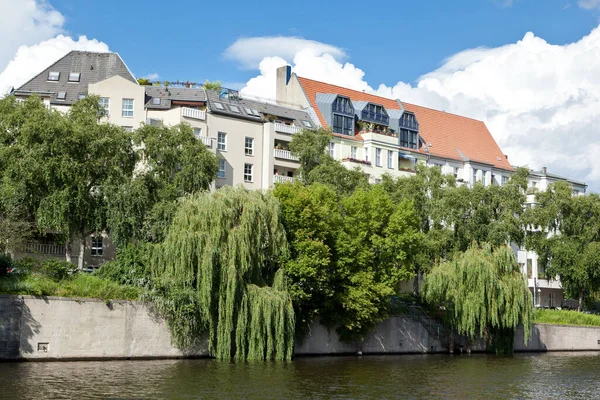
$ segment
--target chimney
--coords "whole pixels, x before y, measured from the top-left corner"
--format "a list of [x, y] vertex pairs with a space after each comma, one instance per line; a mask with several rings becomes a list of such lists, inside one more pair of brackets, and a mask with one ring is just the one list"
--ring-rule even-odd
[[547, 167], [542, 167], [542, 172], [545, 176], [547, 173]]
[[507, 161], [509, 159], [508, 155], [504, 154], [506, 155], [504, 155]]

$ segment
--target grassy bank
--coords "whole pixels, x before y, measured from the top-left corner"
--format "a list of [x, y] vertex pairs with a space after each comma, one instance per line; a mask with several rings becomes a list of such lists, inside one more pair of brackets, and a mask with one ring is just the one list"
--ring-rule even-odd
[[12, 276], [0, 277], [0, 294], [26, 295], [45, 296], [76, 297], [107, 299], [138, 300], [141, 295], [141, 290], [137, 287], [126, 285], [120, 285], [112, 281], [91, 275], [83, 274], [79, 274], [59, 280], [54, 280], [42, 274], [28, 274], [20, 276], [18, 275]]
[[536, 309], [534, 323], [561, 324], [587, 326], [600, 326], [600, 315], [586, 314], [581, 312], [565, 310]]

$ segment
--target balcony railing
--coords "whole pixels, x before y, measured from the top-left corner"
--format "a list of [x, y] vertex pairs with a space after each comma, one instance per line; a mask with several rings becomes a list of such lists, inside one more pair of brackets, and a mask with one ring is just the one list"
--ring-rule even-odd
[[181, 115], [184, 117], [201, 120], [205, 120], [206, 118], [206, 111], [202, 110], [194, 109], [186, 107], [182, 107], [181, 110]]
[[281, 183], [294, 182], [295, 178], [282, 175], [274, 175], [273, 182], [276, 183]]
[[291, 151], [287, 150], [279, 149], [274, 149], [274, 157], [293, 161], [298, 161], [299, 159], [298, 157], [293, 155]]
[[211, 148], [212, 146], [212, 142], [211, 138], [204, 136], [196, 136], [198, 140], [202, 141], [207, 147]]
[[361, 119], [365, 121], [368, 121], [381, 124], [384, 125], [389, 125], [389, 116], [386, 115], [382, 113], [379, 113], [367, 110], [363, 110], [361, 113]]
[[299, 132], [303, 129], [302, 128], [294, 126], [282, 124], [280, 123], [275, 123], [275, 131], [277, 132], [289, 134], [294, 134]]
[[418, 131], [419, 129], [419, 124], [415, 120], [411, 118], [409, 119], [401, 118], [399, 122], [400, 129], [401, 128], [403, 128]]
[[32, 253], [48, 255], [66, 255], [66, 248], [64, 244], [53, 244], [31, 243], [27, 243], [26, 248], [26, 253]]

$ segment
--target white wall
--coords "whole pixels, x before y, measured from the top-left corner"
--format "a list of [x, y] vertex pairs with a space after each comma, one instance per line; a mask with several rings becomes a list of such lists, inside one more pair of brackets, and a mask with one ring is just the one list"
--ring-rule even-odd
[[[120, 76], [114, 76], [103, 81], [89, 85], [88, 92], [102, 97], [106, 97], [110, 99], [108, 121], [116, 125], [125, 127], [128, 126], [137, 129], [140, 125], [146, 121], [145, 111], [144, 107], [145, 103], [145, 89], [144, 87], [125, 79]], [[122, 112], [122, 106], [124, 98], [134, 99], [134, 110], [133, 117], [123, 117]]]

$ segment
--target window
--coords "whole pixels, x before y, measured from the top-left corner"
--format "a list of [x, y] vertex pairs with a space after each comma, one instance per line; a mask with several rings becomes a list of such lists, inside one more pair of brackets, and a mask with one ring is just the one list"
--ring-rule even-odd
[[160, 105], [161, 103], [161, 99], [157, 97], [156, 97], [152, 99], [152, 104], [155, 105]]
[[103, 237], [101, 236], [96, 236], [91, 238], [91, 255], [94, 256], [102, 256], [103, 254]]
[[400, 129], [400, 146], [402, 147], [416, 149], [418, 148], [418, 132], [409, 130], [407, 129]]
[[220, 103], [215, 102], [214, 104], [216, 109], [220, 110], [224, 110], [224, 106]]
[[474, 168], [473, 171], [473, 184], [477, 182], [477, 178], [478, 170]]
[[501, 179], [502, 179], [502, 185], [505, 185], [508, 181], [508, 177], [504, 175], [503, 175]]
[[579, 190], [573, 190], [573, 196], [579, 196]]
[[342, 134], [347, 135], [353, 135], [354, 131], [354, 117], [345, 116], [337, 114], [334, 114], [333, 127], [333, 132]]
[[355, 146], [351, 146], [350, 157], [352, 159], [357, 159], [357, 147]]
[[345, 97], [338, 96], [334, 102], [332, 106], [333, 112], [343, 114], [349, 116], [354, 116], [354, 109], [351, 101], [349, 98]]
[[99, 105], [104, 111], [104, 115], [107, 116], [109, 115], [109, 106], [110, 102], [109, 98], [105, 97], [100, 97], [99, 100]]
[[231, 105], [229, 106], [231, 111], [235, 113], [240, 113], [240, 111], [238, 107], [234, 105]]
[[245, 165], [244, 163], [244, 181], [247, 182], [252, 182], [253, 180], [253, 165], [251, 164], [246, 163]]
[[329, 144], [329, 156], [333, 158], [335, 154], [335, 143], [331, 142]]
[[254, 154], [254, 139], [250, 137], [246, 137], [245, 140], [245, 155], [249, 156], [253, 156]]
[[124, 98], [122, 101], [122, 117], [133, 117], [134, 103], [134, 99], [130, 99]]
[[457, 178], [458, 178], [459, 171], [459, 167], [454, 167], [454, 177]]
[[383, 106], [371, 103], [370, 103], [361, 111], [361, 118], [362, 120], [374, 122], [379, 124], [388, 125], [389, 123], [389, 118]]
[[257, 117], [260, 117], [261, 116], [259, 112], [255, 109], [252, 109], [252, 114]]
[[127, 132], [132, 132], [133, 130], [133, 126], [122, 126], [123, 129]]
[[47, 80], [50, 81], [59, 81], [60, 73], [61, 72], [56, 72], [50, 71], [52, 72], [49, 72]]
[[532, 188], [536, 188], [537, 186], [537, 182], [533, 181], [530, 183], [532, 184]]
[[381, 167], [381, 154], [382, 150], [380, 148], [376, 148], [376, 153], [375, 162], [377, 167]]
[[305, 120], [302, 120], [303, 125], [308, 128], [312, 128], [312, 126], [310, 122]]
[[222, 179], [226, 177], [226, 160], [222, 159], [219, 159], [219, 168], [217, 174], [217, 178], [221, 178]]
[[59, 92], [57, 95], [57, 100], [65, 100], [66, 98], [66, 92]]
[[198, 138], [202, 136], [202, 129], [200, 128], [195, 128], [193, 129], [194, 135], [197, 139]]
[[491, 185], [495, 185], [496, 183], [496, 176], [493, 174], [491, 174]]
[[405, 111], [402, 115], [401, 119], [400, 120], [400, 127], [409, 129], [417, 131], [419, 130], [419, 126], [417, 121], [415, 115], [411, 113]]
[[79, 82], [80, 80], [80, 75], [82, 74], [75, 72], [71, 72], [69, 75], [68, 82]]
[[80, 100], [84, 99], [86, 98], [86, 94], [84, 93], [79, 93], [78, 98]]
[[217, 150], [224, 151], [226, 151], [226, 133], [222, 132], [218, 132], [217, 143]]
[[527, 259], [527, 274], [528, 278], [532, 278], [532, 259]]
[[540, 279], [546, 279], [546, 275], [545, 268], [543, 264], [540, 259], [538, 259], [537, 268], [537, 278]]
[[393, 167], [393, 157], [394, 153], [392, 150], [388, 150], [387, 153], [388, 157], [387, 158], [387, 167], [390, 169], [394, 168]]
[[548, 295], [548, 305], [550, 308], [554, 307], [554, 292], [550, 292]]
[[482, 171], [482, 181], [483, 185], [486, 185], [486, 175], [487, 171]]
[[525, 274], [525, 264], [523, 263], [518, 263], [519, 268], [522, 274]]
[[364, 149], [365, 153], [365, 161], [368, 162], [369, 160], [369, 148], [367, 147]]

